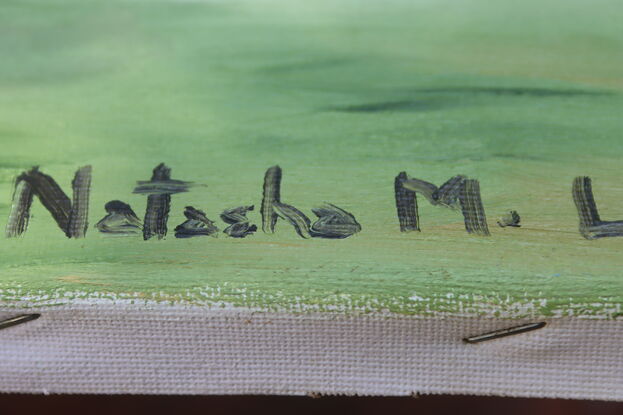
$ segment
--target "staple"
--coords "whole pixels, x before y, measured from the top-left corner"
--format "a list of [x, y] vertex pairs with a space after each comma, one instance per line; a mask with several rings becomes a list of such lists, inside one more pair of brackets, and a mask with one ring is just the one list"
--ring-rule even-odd
[[540, 322], [536, 323], [531, 323], [504, 329], [494, 331], [475, 336], [468, 337], [463, 339], [464, 342], [472, 344], [478, 343], [495, 339], [518, 334], [528, 332], [542, 328], [547, 324], [544, 322]]
[[38, 319], [42, 315], [35, 313], [33, 314], [27, 314], [21, 315], [4, 320], [0, 322], [0, 330], [4, 329], [21, 324]]

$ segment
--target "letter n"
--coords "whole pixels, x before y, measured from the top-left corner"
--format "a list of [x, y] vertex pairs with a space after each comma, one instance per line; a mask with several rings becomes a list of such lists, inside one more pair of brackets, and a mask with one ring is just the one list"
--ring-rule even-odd
[[88, 224], [87, 224], [91, 178], [91, 166], [84, 166], [77, 170], [72, 183], [73, 201], [67, 196], [51, 176], [42, 173], [35, 167], [23, 173], [16, 178], [12, 205], [6, 229], [6, 237], [18, 237], [27, 230], [30, 214], [30, 209], [34, 194], [50, 213], [58, 225], [68, 238], [80, 238], [85, 236]]

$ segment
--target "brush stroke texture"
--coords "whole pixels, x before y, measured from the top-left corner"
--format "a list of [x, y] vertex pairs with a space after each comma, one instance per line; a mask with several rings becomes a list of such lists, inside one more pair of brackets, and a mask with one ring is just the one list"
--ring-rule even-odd
[[274, 233], [278, 216], [273, 206], [275, 202], [280, 202], [280, 189], [282, 177], [282, 170], [278, 165], [268, 168], [265, 174], [263, 188], [263, 197], [260, 212], [262, 219], [262, 230], [266, 233]]
[[147, 182], [143, 181], [137, 182], [138, 186], [134, 189], [133, 193], [144, 194], [148, 194], [147, 204], [143, 227], [143, 237], [146, 241], [156, 235], [158, 239], [162, 239], [167, 233], [167, 227], [168, 215], [170, 210], [171, 194], [187, 191], [190, 183], [176, 180], [171, 180], [171, 169], [167, 167], [164, 163], [161, 163], [154, 168], [151, 180]]
[[441, 205], [453, 209], [457, 209], [459, 204], [458, 199], [461, 187], [467, 176], [457, 175], [447, 181], [439, 187], [429, 182], [414, 178], [406, 178], [403, 182], [403, 186], [407, 189], [421, 194], [433, 205]]
[[402, 171], [396, 177], [394, 183], [396, 209], [401, 232], [416, 231], [420, 231], [417, 200], [415, 191], [407, 189], [404, 185], [405, 182], [408, 178], [406, 172]]
[[272, 166], [266, 171], [264, 180], [262, 205], [260, 210], [262, 217], [262, 225], [264, 232], [273, 234], [278, 217], [285, 220], [292, 225], [299, 236], [306, 239], [312, 237], [339, 239], [345, 238], [360, 231], [361, 227], [352, 214], [328, 203], [324, 207], [312, 210], [319, 218], [312, 226], [310, 219], [301, 211], [292, 205], [281, 202], [280, 197], [280, 189], [282, 177], [282, 169], [278, 166]]
[[310, 231], [311, 237], [317, 237], [333, 239], [343, 239], [361, 231], [361, 226], [352, 214], [332, 204], [327, 203], [323, 207], [311, 209], [318, 218], [311, 227]]
[[223, 221], [229, 224], [233, 224], [241, 222], [245, 222], [249, 220], [246, 216], [247, 212], [255, 210], [252, 204], [251, 206], [240, 206], [224, 210], [221, 214], [220, 217]]
[[69, 198], [51, 176], [41, 173], [36, 167], [22, 174], [18, 177], [17, 182], [22, 180], [27, 182], [32, 188], [42, 204], [50, 213], [60, 228], [66, 232], [71, 210], [71, 202]]
[[[596, 97], [614, 95], [614, 93], [607, 91], [598, 91], [563, 89], [531, 88], [473, 87], [448, 87], [446, 88], [432, 88], [410, 89], [417, 96], [409, 99], [392, 100], [340, 106], [326, 108], [330, 111], [348, 113], [410, 112], [420, 112], [440, 110], [473, 104], [478, 96], [486, 96], [493, 97], [497, 96], [514, 97], [552, 98], [563, 97], [571, 98], [576, 97]], [[400, 96], [406, 91], [401, 90]]]
[[303, 238], [310, 238], [310, 233], [311, 221], [305, 214], [293, 206], [279, 202], [273, 202], [273, 211], [281, 218], [286, 220], [294, 227], [297, 234]]
[[583, 237], [587, 239], [596, 239], [606, 237], [614, 237], [623, 236], [623, 221], [605, 221], [601, 220], [593, 194], [591, 177], [576, 177], [573, 182], [572, 190], [573, 199], [577, 209], [580, 223], [579, 230]]
[[459, 203], [458, 201], [462, 186], [467, 177], [463, 175], [456, 175], [450, 179], [440, 186], [438, 190], [433, 194], [433, 198], [437, 204], [453, 209], [459, 209]]
[[11, 210], [7, 224], [5, 233], [7, 237], [16, 237], [24, 233], [28, 226], [30, 215], [30, 208], [32, 204], [33, 194], [32, 188], [27, 181], [21, 180], [16, 183], [13, 197], [13, 201]]
[[243, 238], [257, 231], [257, 226], [250, 224], [248, 219], [246, 216], [247, 212], [253, 210], [255, 206], [251, 205], [252, 206], [243, 206], [227, 209], [221, 213], [220, 217], [225, 222], [229, 224], [229, 225], [223, 232], [231, 237], [238, 238]]
[[18, 176], [16, 180], [13, 204], [6, 230], [6, 235], [12, 237], [21, 235], [27, 228], [33, 194], [37, 195], [39, 200], [50, 213], [61, 230], [70, 238], [80, 238], [85, 236], [87, 228], [88, 205], [91, 177], [91, 166], [85, 166], [78, 169], [72, 182], [74, 202], [71, 201], [52, 177], [43, 173], [36, 167]]
[[547, 88], [521, 87], [442, 87], [440, 88], [421, 88], [412, 90], [415, 92], [436, 94], [439, 93], [444, 93], [467, 95], [474, 95], [478, 94], [504, 96], [520, 96], [543, 97], [565, 97], [588, 96], [602, 96], [615, 95], [610, 91], [591, 90], [569, 89]]
[[142, 223], [133, 210], [130, 205], [118, 200], [114, 200], [106, 203], [105, 208], [107, 215], [96, 224], [96, 228], [103, 233], [121, 235], [135, 235], [141, 232]]
[[241, 222], [232, 224], [222, 231], [230, 237], [239, 238], [244, 238], [251, 235], [257, 231], [257, 226], [248, 222]]
[[517, 211], [513, 210], [511, 210], [506, 214], [501, 217], [497, 222], [498, 225], [503, 228], [506, 227], [521, 227], [520, 222], [521, 219]]
[[464, 218], [465, 228], [468, 233], [472, 233], [484, 236], [488, 236], [490, 235], [482, 202], [480, 192], [479, 182], [474, 179], [466, 179], [463, 183], [459, 196], [459, 200]]
[[335, 112], [352, 113], [369, 113], [392, 112], [420, 112], [440, 110], [457, 104], [451, 100], [431, 99], [423, 99], [421, 100], [410, 100], [388, 101], [342, 106], [328, 108], [328, 110]]
[[91, 166], [84, 166], [77, 171], [72, 182], [73, 197], [69, 219], [68, 223], [67, 236], [70, 237], [80, 238], [85, 236], [88, 228], [88, 220], [89, 200], [91, 181], [91, 176], [92, 170]]
[[217, 237], [219, 230], [213, 221], [208, 218], [204, 212], [191, 206], [187, 206], [184, 211], [184, 215], [186, 216], [187, 220], [175, 228], [175, 238], [187, 238], [199, 236], [210, 236]]
[[139, 181], [137, 182], [138, 186], [133, 191], [133, 193], [138, 194], [173, 194], [183, 192], [187, 192], [192, 183], [190, 182], [168, 179], [161, 180]]
[[405, 189], [418, 193], [424, 196], [430, 203], [434, 205], [438, 204], [434, 196], [438, 191], [438, 187], [435, 185], [429, 182], [415, 178], [410, 178], [410, 177], [403, 180], [402, 184]]
[[489, 235], [486, 219], [480, 196], [480, 190], [478, 182], [463, 175], [455, 175], [439, 187], [429, 182], [420, 179], [407, 177], [406, 172], [402, 172], [395, 178], [394, 187], [397, 213], [401, 232], [420, 229], [416, 194], [420, 193], [433, 205], [441, 206], [455, 210], [460, 207], [463, 214], [467, 232], [485, 236]]

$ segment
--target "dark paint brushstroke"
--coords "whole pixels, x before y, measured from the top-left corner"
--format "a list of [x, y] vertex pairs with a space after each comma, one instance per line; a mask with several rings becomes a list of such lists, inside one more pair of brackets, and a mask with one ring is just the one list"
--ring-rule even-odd
[[191, 182], [176, 180], [153, 180], [149, 181], [137, 181], [138, 186], [133, 191], [133, 193], [138, 194], [172, 194], [184, 192], [187, 192], [192, 184]]
[[506, 227], [521, 227], [520, 222], [521, 218], [517, 211], [513, 210], [512, 210], [500, 218], [497, 222], [498, 225], [503, 228]]
[[[438, 110], [466, 104], [460, 101], [460, 98], [468, 98], [480, 95], [516, 97], [524, 96], [538, 98], [558, 97], [595, 96], [595, 97], [613, 95], [615, 93], [608, 91], [595, 91], [564, 89], [508, 87], [448, 87], [444, 88], [426, 88], [402, 90], [400, 94], [409, 93], [419, 95], [418, 99], [410, 99], [374, 102], [360, 104], [340, 106], [328, 108], [329, 111], [352, 113], [410, 112], [421, 112]], [[456, 95], [457, 100], [451, 95]]]
[[84, 166], [77, 171], [72, 182], [73, 196], [72, 204], [66, 233], [68, 237], [81, 238], [85, 236], [88, 228], [88, 220], [89, 200], [91, 181], [91, 176], [92, 170], [91, 166]]
[[436, 205], [437, 201], [435, 197], [439, 190], [437, 186], [429, 182], [415, 178], [411, 178], [406, 176], [402, 182], [403, 187], [408, 190], [419, 193], [425, 197], [431, 204]]
[[482, 235], [489, 235], [484, 209], [481, 202], [479, 184], [477, 180], [469, 179], [463, 175], [456, 175], [438, 187], [429, 182], [415, 178], [408, 177], [405, 172], [401, 172], [395, 179], [395, 194], [397, 211], [401, 232], [412, 230], [420, 230], [418, 217], [416, 193], [422, 194], [431, 204], [453, 209], [461, 208], [463, 214], [467, 232]]
[[241, 222], [246, 222], [249, 220], [246, 216], [247, 212], [255, 210], [252, 204], [251, 206], [241, 206], [224, 210], [221, 214], [220, 217], [223, 221], [229, 224], [235, 224]]
[[454, 104], [448, 101], [447, 103], [437, 99], [433, 100], [429, 99], [427, 100], [414, 100], [388, 101], [355, 105], [340, 106], [328, 108], [328, 110], [336, 112], [355, 113], [369, 113], [392, 112], [420, 112], [437, 110], [454, 105]]
[[263, 188], [263, 197], [260, 212], [262, 219], [262, 230], [266, 233], [274, 233], [275, 227], [278, 217], [273, 204], [280, 201], [280, 190], [282, 175], [282, 170], [278, 165], [268, 168], [265, 174]]
[[77, 171], [72, 182], [74, 202], [73, 203], [51, 176], [41, 173], [36, 166], [30, 170], [19, 175], [16, 180], [13, 204], [6, 230], [6, 235], [10, 237], [19, 236], [26, 231], [30, 214], [30, 207], [32, 203], [32, 194], [36, 195], [44, 206], [50, 213], [61, 230], [70, 238], [79, 238], [85, 236], [87, 227], [88, 205], [91, 177], [91, 166], [84, 166]]
[[517, 87], [447, 87], [445, 88], [427, 88], [411, 90], [415, 92], [426, 93], [476, 94], [506, 96], [520, 96], [543, 97], [561, 97], [584, 96], [601, 96], [614, 95], [609, 91], [597, 91], [583, 90], [565, 89], [543, 88]]
[[231, 237], [238, 238], [243, 238], [252, 234], [257, 231], [257, 226], [250, 224], [248, 219], [246, 216], [247, 212], [253, 210], [255, 206], [251, 205], [252, 206], [243, 206], [227, 209], [220, 214], [222, 220], [230, 225], [223, 232]]
[[69, 220], [69, 216], [71, 212], [71, 202], [69, 198], [51, 176], [41, 173], [36, 167], [22, 174], [18, 177], [17, 182], [22, 180], [27, 182], [32, 188], [34, 192], [44, 206], [50, 213], [56, 222], [60, 229], [66, 232]]
[[106, 203], [105, 208], [107, 215], [96, 224], [96, 228], [103, 233], [121, 235], [135, 235], [141, 232], [142, 224], [140, 220], [130, 206], [130, 205], [118, 200], [114, 200]]
[[16, 182], [13, 197], [13, 201], [5, 232], [6, 237], [15, 237], [19, 236], [25, 232], [28, 226], [30, 215], [30, 208], [32, 204], [33, 196], [33, 191], [28, 181], [21, 180]]
[[583, 237], [587, 239], [596, 239], [606, 237], [614, 237], [623, 236], [623, 221], [602, 221], [599, 214], [593, 195], [592, 186], [592, 180], [588, 177], [575, 177], [572, 187], [573, 199], [577, 209], [580, 221], [579, 230]]
[[419, 224], [418, 208], [417, 203], [416, 193], [412, 190], [405, 188], [404, 184], [408, 177], [406, 172], [401, 172], [395, 179], [394, 183], [396, 208], [401, 232], [420, 231]]
[[188, 238], [198, 236], [210, 236], [217, 237], [219, 230], [215, 225], [213, 221], [208, 218], [204, 212], [191, 206], [187, 206], [184, 211], [184, 215], [186, 216], [187, 220], [175, 228], [175, 238]]
[[580, 220], [580, 230], [589, 228], [601, 222], [600, 216], [595, 202], [592, 190], [592, 180], [588, 177], [575, 177], [572, 187], [572, 196], [578, 212]]
[[279, 202], [273, 202], [273, 208], [275, 213], [281, 218], [286, 220], [294, 227], [297, 234], [303, 238], [310, 238], [310, 231], [311, 221], [305, 214], [293, 206]]
[[332, 204], [325, 204], [324, 207], [312, 209], [313, 212], [319, 219], [311, 226], [310, 233], [312, 237], [316, 237], [334, 239], [343, 239], [361, 231], [361, 226], [352, 214]]
[[465, 228], [468, 233], [472, 233], [484, 236], [488, 236], [490, 235], [482, 202], [480, 192], [479, 182], [474, 179], [465, 179], [463, 183], [459, 196], [459, 200], [464, 218]]
[[439, 187], [429, 182], [415, 178], [406, 178], [403, 182], [403, 186], [407, 189], [421, 194], [433, 205], [441, 205], [453, 209], [458, 208], [458, 198], [462, 184], [466, 180], [466, 176], [458, 175], [453, 177]]
[[[353, 215], [332, 205], [328, 205], [324, 208], [313, 210], [319, 218], [314, 225], [316, 230], [312, 230], [311, 220], [301, 211], [291, 205], [281, 202], [280, 191], [282, 176], [282, 169], [278, 166], [272, 166], [265, 173], [263, 188], [263, 197], [260, 211], [262, 218], [262, 228], [265, 233], [274, 233], [276, 223], [279, 218], [286, 220], [293, 226], [297, 234], [303, 238], [315, 237], [338, 238], [345, 238], [359, 231], [361, 227], [356, 221]], [[229, 214], [222, 220], [228, 221]]]
[[159, 240], [166, 236], [168, 230], [167, 228], [168, 216], [170, 209], [171, 196], [168, 194], [160, 194], [158, 195], [150, 195], [148, 196], [146, 213], [144, 218], [143, 235], [144, 240], [148, 240], [156, 235]]
[[462, 175], [458, 175], [453, 177], [439, 187], [438, 191], [433, 194], [433, 198], [437, 204], [454, 209], [459, 209], [459, 197], [462, 185], [467, 178], [466, 176]]
[[171, 194], [187, 191], [190, 183], [176, 180], [171, 180], [170, 174], [171, 170], [163, 162], [154, 168], [151, 180], [147, 182], [143, 181], [138, 181], [138, 186], [134, 189], [133, 193], [144, 194], [148, 194], [147, 206], [143, 226], [143, 237], [146, 241], [154, 236], [161, 240], [167, 233], [167, 227], [168, 215], [170, 210]]
[[232, 224], [226, 228], [223, 232], [231, 237], [238, 238], [244, 238], [251, 235], [257, 231], [257, 226], [248, 222], [241, 222]]

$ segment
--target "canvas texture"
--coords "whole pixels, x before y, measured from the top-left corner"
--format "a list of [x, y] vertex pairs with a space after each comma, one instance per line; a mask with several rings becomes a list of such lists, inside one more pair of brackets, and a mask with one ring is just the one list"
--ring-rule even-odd
[[[41, 318], [0, 331], [0, 392], [139, 394], [327, 394], [404, 395], [441, 393], [623, 400], [623, 281], [621, 274], [623, 243], [621, 159], [623, 152], [622, 1], [542, 0], [496, 1], [172, 0], [31, 0], [0, 2], [0, 206], [0, 318], [37, 312]], [[525, 323], [547, 322], [543, 329], [477, 344], [464, 344], [462, 338]]]
[[[412, 317], [389, 315], [347, 315], [332, 313], [268, 313], [245, 309], [158, 305], [78, 304], [69, 306], [43, 308], [40, 319], [0, 331], [0, 389], [4, 392], [51, 393], [166, 394], [280, 394], [295, 395], [316, 394], [379, 395], [466, 394], [612, 400], [623, 400], [623, 333], [620, 321], [561, 318], [549, 320], [543, 329], [476, 344], [465, 344], [462, 338], [533, 321], [485, 318], [437, 317]], [[8, 309], [1, 312], [0, 317], [9, 318], [25, 310]]]

